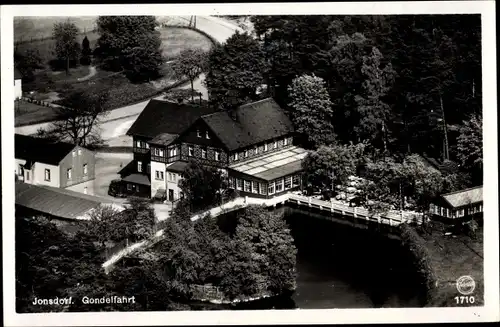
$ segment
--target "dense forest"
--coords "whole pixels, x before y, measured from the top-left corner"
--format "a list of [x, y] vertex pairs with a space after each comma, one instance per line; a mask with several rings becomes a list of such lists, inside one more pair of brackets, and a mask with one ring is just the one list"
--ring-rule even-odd
[[[321, 146], [327, 146], [335, 153], [352, 150], [350, 158], [362, 146], [364, 157], [377, 167], [393, 163], [402, 166], [393, 168], [393, 174], [401, 168], [407, 157], [418, 154], [453, 169], [438, 192], [450, 191], [482, 183], [482, 96], [481, 61], [481, 20], [479, 15], [315, 16], [255, 16], [251, 18], [256, 35], [236, 34], [225, 43], [211, 52], [209, 59], [209, 70], [206, 81], [212, 104], [224, 109], [265, 96], [272, 96], [282, 107], [287, 109], [299, 132], [304, 136], [302, 145], [316, 151]], [[267, 95], [256, 92], [263, 85], [267, 85]]]

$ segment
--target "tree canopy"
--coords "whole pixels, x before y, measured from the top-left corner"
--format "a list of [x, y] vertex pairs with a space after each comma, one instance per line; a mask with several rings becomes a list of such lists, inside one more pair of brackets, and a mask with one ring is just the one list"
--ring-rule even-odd
[[76, 61], [79, 56], [80, 46], [76, 39], [78, 33], [78, 29], [75, 24], [69, 21], [56, 23], [55, 22], [53, 30], [53, 36], [55, 40], [55, 54], [58, 60], [64, 62], [64, 66], [66, 70], [66, 74], [69, 74], [70, 61]]
[[194, 80], [202, 73], [206, 71], [207, 67], [207, 61], [208, 57], [207, 53], [200, 49], [186, 49], [181, 52], [178, 59], [172, 64], [172, 68], [176, 75], [180, 78], [187, 77], [191, 84], [191, 99], [194, 103]]
[[97, 130], [101, 119], [107, 115], [107, 103], [109, 99], [109, 94], [107, 90], [99, 90], [91, 88], [86, 90], [73, 92], [63, 99], [59, 101], [60, 106], [57, 109], [60, 120], [52, 123], [48, 131], [40, 134], [41, 137], [54, 137], [60, 140], [68, 140], [75, 144], [86, 146], [100, 142], [100, 136]]
[[329, 145], [335, 142], [335, 135], [333, 125], [333, 110], [329, 95], [326, 89], [324, 81], [320, 78], [315, 76], [304, 75], [294, 79], [288, 89], [289, 95], [291, 102], [289, 105], [293, 122], [296, 127], [296, 131], [306, 136], [308, 141], [314, 149], [321, 145]]
[[263, 50], [259, 42], [247, 33], [241, 34], [237, 32], [222, 45], [215, 46], [210, 52], [208, 62], [208, 71], [205, 82], [209, 93], [210, 102], [215, 106], [223, 110], [230, 110], [237, 106], [257, 98], [257, 88], [263, 84], [266, 70], [266, 63]]
[[179, 186], [182, 191], [184, 197], [183, 201], [189, 205], [191, 211], [197, 211], [205, 209], [211, 206], [221, 204], [227, 195], [227, 181], [225, 176], [222, 171], [215, 167], [205, 165], [199, 161], [191, 160], [183, 174], [183, 177], [179, 183]]
[[97, 20], [98, 32], [100, 36], [97, 42], [97, 47], [95, 51], [95, 55], [102, 63], [106, 69], [118, 71], [124, 71], [129, 78], [134, 81], [145, 81], [153, 79], [159, 76], [161, 66], [164, 61], [162, 55], [160, 33], [155, 29], [157, 22], [155, 16], [100, 16]]

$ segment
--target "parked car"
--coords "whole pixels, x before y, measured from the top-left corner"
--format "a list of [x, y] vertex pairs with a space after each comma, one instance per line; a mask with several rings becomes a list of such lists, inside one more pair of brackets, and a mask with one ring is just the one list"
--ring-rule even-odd
[[125, 186], [123, 182], [121, 180], [115, 179], [116, 180], [112, 180], [109, 186], [108, 191], [108, 195], [115, 197], [123, 198], [126, 197], [126, 193], [124, 192], [125, 188]]

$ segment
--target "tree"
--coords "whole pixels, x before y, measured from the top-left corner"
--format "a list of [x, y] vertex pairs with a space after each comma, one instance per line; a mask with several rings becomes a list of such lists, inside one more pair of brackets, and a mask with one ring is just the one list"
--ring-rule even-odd
[[63, 306], [35, 306], [31, 304], [35, 297], [45, 299], [60, 297], [66, 297], [68, 289], [80, 283], [88, 283], [98, 276], [102, 276], [101, 258], [98, 250], [90, 239], [81, 233], [71, 236], [65, 234], [46, 218], [42, 217], [36, 217], [32, 219], [28, 219], [16, 216], [16, 312], [47, 312], [56, 310], [63, 311], [68, 309]]
[[353, 33], [355, 34], [341, 35], [337, 36], [333, 45], [328, 51], [325, 61], [325, 72], [323, 73], [328, 84], [328, 90], [333, 103], [334, 111], [334, 126], [340, 140], [345, 143], [352, 142], [360, 143], [362, 138], [359, 138], [353, 126], [359, 126], [360, 114], [358, 110], [358, 105], [355, 100], [358, 95], [362, 94], [364, 77], [362, 71], [363, 57], [369, 54], [371, 50], [371, 40], [360, 33]]
[[59, 102], [60, 106], [57, 109], [60, 119], [52, 124], [46, 136], [55, 136], [60, 140], [64, 140], [68, 139], [75, 144], [86, 146], [85, 145], [97, 143], [100, 139], [97, 129], [101, 119], [106, 115], [108, 96], [109, 93], [105, 90], [98, 90], [88, 89], [84, 91], [77, 91], [70, 94]]
[[54, 23], [53, 36], [55, 40], [55, 53], [58, 60], [66, 62], [65, 63], [66, 74], [69, 76], [70, 60], [74, 60], [78, 57], [79, 49], [79, 45], [76, 39], [78, 33], [78, 29], [74, 23], [71, 23], [69, 20], [65, 22]]
[[294, 245], [290, 230], [288, 226], [281, 215], [267, 211], [264, 207], [253, 206], [244, 208], [238, 216], [238, 223], [233, 241], [242, 246], [246, 245], [251, 254], [252, 264], [246, 272], [249, 276], [254, 275], [254, 280], [258, 282], [265, 282], [267, 289], [278, 294], [295, 288], [296, 268], [296, 257], [297, 251]]
[[413, 203], [414, 209], [423, 212], [427, 211], [432, 200], [442, 193], [445, 185], [444, 176], [438, 171], [429, 165], [423, 162], [420, 156], [416, 155], [409, 155], [400, 162], [391, 157], [386, 157], [377, 161], [371, 161], [366, 164], [366, 177], [368, 181], [362, 188], [364, 196], [374, 202], [370, 205], [374, 208], [393, 209], [405, 210], [406, 206], [406, 198], [412, 199]]
[[251, 37], [248, 33], [241, 34], [237, 32], [227, 40], [225, 44], [216, 46], [211, 50], [208, 60], [208, 71], [205, 81], [209, 94], [210, 102], [215, 106], [224, 110], [231, 110], [240, 105], [248, 102], [257, 98], [257, 88], [264, 83], [264, 75], [266, 71], [266, 64], [263, 51], [259, 42]]
[[373, 141], [377, 138], [382, 139], [384, 152], [388, 151], [388, 123], [391, 119], [392, 114], [391, 107], [383, 100], [392, 86], [395, 74], [391, 64], [387, 64], [382, 69], [381, 64], [383, 57], [377, 48], [373, 46], [371, 56], [364, 56], [361, 71], [366, 78], [363, 84], [363, 94], [355, 97], [355, 100], [358, 105], [358, 111], [360, 115], [359, 125], [355, 127], [356, 132], [361, 140], [368, 140]]
[[90, 43], [86, 35], [82, 41], [82, 47], [81, 56], [80, 60], [82, 64], [86, 65], [90, 65], [91, 61], [91, 59], [92, 51], [90, 47]]
[[191, 161], [183, 174], [183, 177], [179, 183], [179, 186], [184, 195], [184, 199], [189, 205], [192, 211], [202, 210], [211, 206], [221, 204], [226, 195], [227, 185], [226, 179], [222, 172], [217, 167], [206, 166], [197, 161]]
[[315, 75], [304, 75], [293, 80], [288, 89], [291, 102], [289, 105], [294, 123], [296, 127], [297, 132], [301, 133], [307, 137], [308, 141], [313, 148], [323, 145], [329, 145], [335, 142], [335, 135], [332, 123], [333, 117], [332, 105], [323, 80]]
[[172, 67], [175, 74], [180, 78], [186, 77], [190, 80], [191, 86], [191, 99], [194, 103], [194, 80], [202, 73], [206, 71], [207, 67], [207, 54], [203, 50], [199, 49], [189, 49], [191, 48], [181, 51], [178, 59], [173, 62]]
[[84, 233], [90, 237], [95, 241], [101, 244], [102, 248], [106, 247], [106, 242], [117, 242], [126, 241], [134, 242], [146, 239], [153, 235], [155, 231], [155, 226], [157, 221], [154, 209], [148, 201], [140, 198], [132, 197], [128, 199], [127, 209], [121, 211], [109, 206], [103, 206], [92, 211], [88, 222], [84, 224]]
[[463, 167], [468, 168], [477, 168], [482, 169], [483, 159], [483, 143], [482, 135], [483, 131], [482, 129], [483, 125], [482, 116], [473, 116], [468, 120], [464, 121], [463, 123], [459, 128], [459, 133], [457, 145], [457, 156]]
[[355, 145], [343, 145], [321, 146], [317, 151], [310, 151], [303, 161], [302, 166], [304, 170], [304, 177], [307, 184], [314, 188], [319, 188], [320, 190], [329, 189], [334, 190], [335, 183], [343, 183], [347, 180], [349, 176], [354, 175], [358, 166], [361, 162], [362, 156], [365, 149], [365, 144], [357, 144]]
[[161, 66], [164, 61], [162, 55], [160, 33], [156, 30], [157, 22], [154, 16], [100, 16], [97, 20], [98, 31], [100, 36], [97, 42], [97, 47], [95, 51], [95, 55], [102, 63], [105, 68], [116, 71], [125, 71], [128, 78], [134, 81], [145, 81], [150, 80], [159, 76]]
[[23, 52], [19, 51], [16, 46], [14, 50], [14, 64], [21, 74], [24, 82], [28, 82], [34, 80], [34, 73], [36, 69], [42, 68], [42, 60], [38, 50], [30, 48], [27, 49]]

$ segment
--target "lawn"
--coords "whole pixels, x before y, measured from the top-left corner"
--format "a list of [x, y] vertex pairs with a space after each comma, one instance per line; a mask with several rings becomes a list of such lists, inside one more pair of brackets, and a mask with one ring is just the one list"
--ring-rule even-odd
[[474, 306], [479, 306], [484, 305], [484, 288], [483, 231], [482, 226], [477, 232], [477, 237], [475, 240], [465, 235], [444, 236], [444, 232], [445, 226], [440, 223], [433, 222], [433, 226], [429, 233], [424, 233], [419, 235], [425, 240], [427, 250], [430, 256], [432, 266], [436, 274], [439, 284], [436, 297], [430, 306], [466, 306], [466, 304], [457, 304], [454, 298], [462, 295], [457, 291], [456, 282], [458, 278], [465, 275], [469, 275], [475, 280], [476, 286], [474, 293], [471, 294], [475, 300]]
[[72, 22], [76, 25], [79, 30], [83, 32], [85, 30], [89, 31], [94, 29], [97, 16], [64, 17], [49, 16], [45, 17], [26, 17], [21, 16], [17, 17], [14, 17], [14, 41], [24, 41], [34, 39], [46, 38], [51, 37], [54, 24], [59, 22], [63, 22], [69, 19]]
[[57, 112], [51, 107], [42, 106], [37, 104], [27, 102], [22, 100], [20, 101], [16, 101], [14, 106], [15, 114], [15, 127], [20, 126], [27, 125], [35, 123], [41, 123], [41, 122], [54, 120], [57, 116]]

